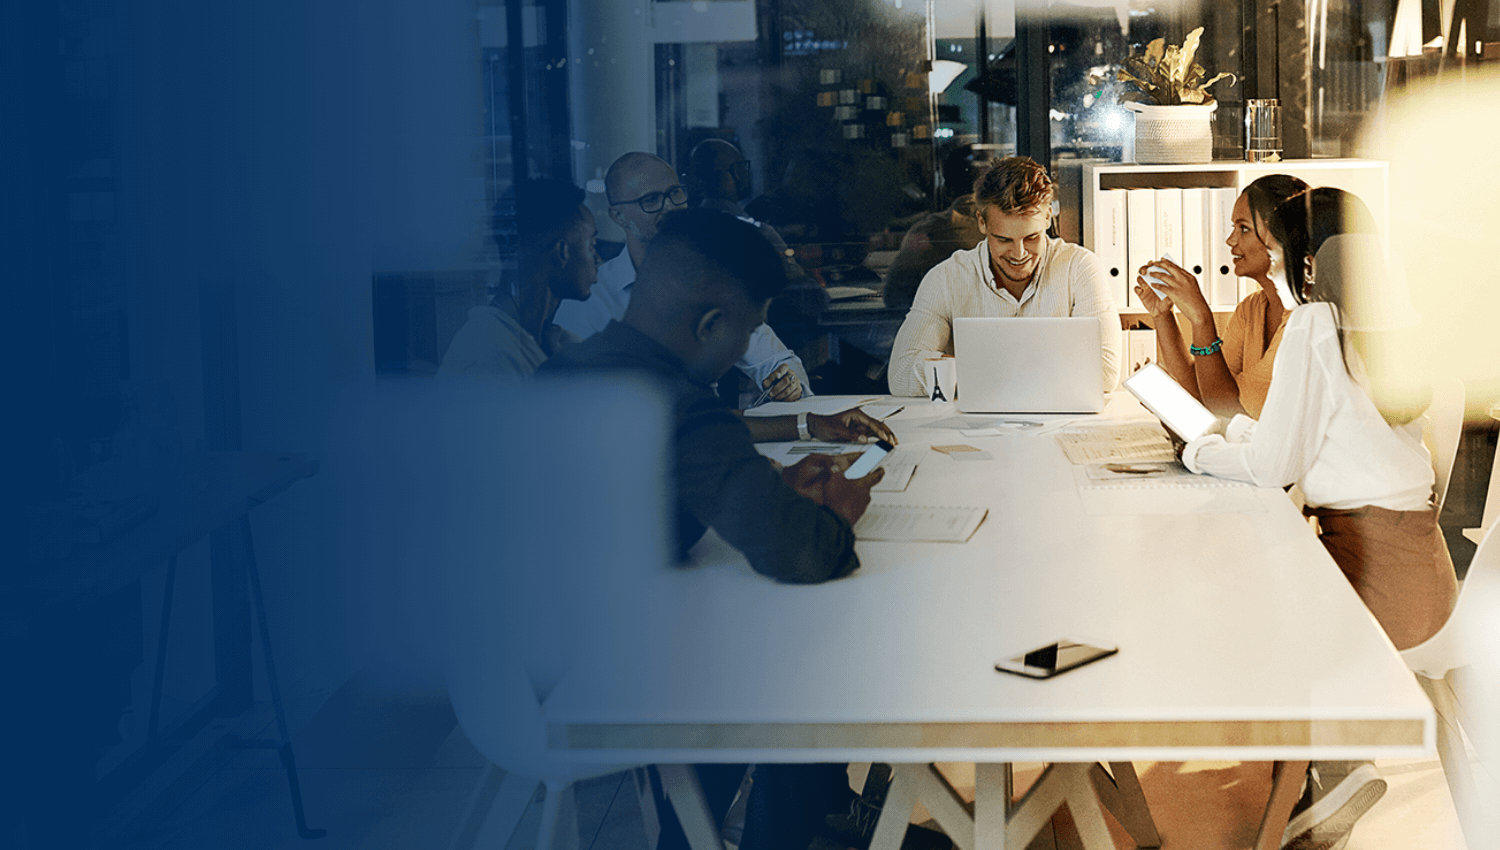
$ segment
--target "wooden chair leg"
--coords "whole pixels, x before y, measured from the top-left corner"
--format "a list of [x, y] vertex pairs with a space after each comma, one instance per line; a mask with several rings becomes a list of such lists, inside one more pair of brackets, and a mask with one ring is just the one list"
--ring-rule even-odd
[[1279, 761], [1272, 764], [1273, 777], [1271, 793], [1261, 821], [1254, 846], [1255, 850], [1278, 850], [1292, 810], [1301, 794], [1303, 781], [1309, 765], [1309, 761]]

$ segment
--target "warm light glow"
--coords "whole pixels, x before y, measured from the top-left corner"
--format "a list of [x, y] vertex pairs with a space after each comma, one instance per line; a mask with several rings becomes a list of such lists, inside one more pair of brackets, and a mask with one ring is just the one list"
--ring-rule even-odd
[[1429, 347], [1434, 375], [1452, 375], [1466, 381], [1472, 398], [1500, 387], [1500, 273], [1494, 261], [1495, 234], [1500, 232], [1500, 211], [1493, 202], [1500, 194], [1500, 170], [1476, 165], [1476, 151], [1487, 150], [1500, 133], [1500, 113], [1474, 105], [1500, 102], [1500, 70], [1469, 69], [1461, 86], [1450, 81], [1412, 85], [1391, 101], [1383, 120], [1370, 122], [1359, 150], [1361, 155], [1390, 162], [1388, 240], [1393, 256], [1403, 264], [1410, 281], [1414, 305], [1422, 317], [1421, 333]]

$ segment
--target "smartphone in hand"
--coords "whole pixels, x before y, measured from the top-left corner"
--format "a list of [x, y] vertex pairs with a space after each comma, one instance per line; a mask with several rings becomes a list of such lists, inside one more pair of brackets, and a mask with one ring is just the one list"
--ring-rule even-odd
[[891, 443], [883, 440], [877, 440], [876, 442], [868, 446], [856, 461], [843, 473], [847, 479], [859, 479], [871, 472], [894, 447]]

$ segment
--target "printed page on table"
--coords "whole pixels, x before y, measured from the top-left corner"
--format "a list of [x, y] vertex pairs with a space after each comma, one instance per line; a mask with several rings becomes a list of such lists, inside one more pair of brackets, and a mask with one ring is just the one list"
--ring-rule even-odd
[[1169, 461], [1111, 461], [1078, 465], [1075, 470], [1075, 478], [1080, 488], [1120, 488], [1175, 487], [1212, 488], [1248, 487], [1242, 483], [1193, 473], [1176, 459]]
[[1106, 461], [1172, 461], [1176, 459], [1176, 452], [1161, 425], [1157, 423], [1132, 422], [1085, 428], [1068, 429], [1054, 435], [1071, 463], [1084, 464]]
[[853, 528], [858, 540], [909, 542], [966, 542], [986, 517], [988, 508], [979, 507], [878, 505], [873, 503]]
[[864, 408], [873, 418], [882, 419], [868, 408], [890, 403], [892, 409], [902, 406], [902, 402], [891, 402], [889, 398], [869, 396], [811, 396], [792, 402], [767, 402], [743, 411], [746, 416], [773, 416], [790, 415], [803, 412], [830, 415], [856, 407]]

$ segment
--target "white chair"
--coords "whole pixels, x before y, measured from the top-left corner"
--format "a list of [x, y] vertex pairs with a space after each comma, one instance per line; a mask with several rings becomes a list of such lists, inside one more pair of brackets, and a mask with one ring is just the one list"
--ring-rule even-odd
[[1437, 748], [1447, 782], [1469, 846], [1475, 850], [1492, 847], [1500, 836], [1500, 826], [1493, 805], [1478, 800], [1463, 735], [1467, 734], [1483, 754], [1498, 731], [1478, 724], [1495, 722], [1492, 699], [1494, 682], [1474, 675], [1474, 665], [1491, 663], [1497, 646], [1476, 647], [1472, 636], [1475, 626], [1495, 622], [1500, 595], [1500, 540], [1491, 529], [1483, 538], [1471, 562], [1456, 605], [1441, 629], [1425, 642], [1399, 653], [1432, 701], [1438, 717], [1436, 733]]
[[[1477, 544], [1485, 533], [1491, 528], [1500, 512], [1500, 449], [1494, 454], [1480, 526], [1476, 528], [1464, 528], [1463, 533], [1466, 538]], [[1494, 419], [1500, 419], [1500, 401], [1489, 408], [1489, 416]]]
[[[506, 847], [540, 783], [546, 792], [536, 846], [544, 850], [576, 833], [559, 829], [573, 782], [637, 768], [638, 764], [580, 764], [556, 758], [548, 750], [542, 703], [573, 663], [602, 642], [626, 638], [652, 604], [635, 592], [646, 585], [644, 572], [663, 569], [669, 561], [666, 489], [667, 407], [656, 388], [617, 377], [510, 387], [493, 382], [427, 381], [383, 385], [350, 405], [349, 455], [331, 464], [350, 486], [344, 502], [350, 522], [348, 560], [359, 569], [350, 580], [359, 600], [360, 646], [374, 664], [415, 676], [441, 674], [463, 733], [490, 762], [452, 847]], [[665, 789], [694, 850], [723, 850], [692, 767], [664, 765], [659, 768]]]
[[[451, 846], [455, 849], [477, 847], [505, 848], [519, 825], [539, 783], [546, 789], [536, 842], [536, 850], [550, 850], [569, 806], [564, 805], [575, 782], [631, 770], [639, 765], [574, 763], [557, 760], [546, 752], [544, 723], [534, 687], [515, 659], [491, 658], [494, 664], [485, 664], [486, 654], [474, 652], [469, 670], [449, 670], [449, 695], [460, 724], [472, 744], [492, 762], [471, 801], [468, 814]], [[724, 850], [693, 767], [684, 765], [663, 765], [659, 767], [665, 790], [693, 850]]]
[[1423, 430], [1423, 439], [1431, 455], [1435, 471], [1434, 497], [1437, 510], [1440, 515], [1447, 494], [1463, 427], [1466, 401], [1464, 384], [1458, 378], [1441, 378], [1433, 382], [1432, 396]]

